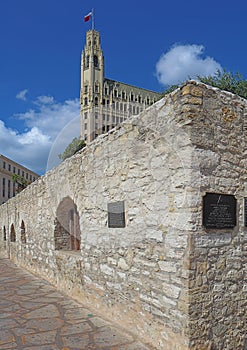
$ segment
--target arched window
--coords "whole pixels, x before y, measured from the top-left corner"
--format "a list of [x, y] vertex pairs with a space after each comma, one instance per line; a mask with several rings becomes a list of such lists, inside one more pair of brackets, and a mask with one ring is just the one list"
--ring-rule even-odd
[[16, 242], [16, 234], [15, 229], [13, 224], [12, 223], [10, 230], [10, 241], [12, 242]]
[[90, 57], [88, 54], [86, 57], [86, 68], [89, 68]]
[[76, 205], [70, 197], [65, 197], [58, 206], [56, 214], [54, 234], [55, 246], [55, 250], [80, 250], [80, 245], [81, 235], [79, 221], [79, 214]]
[[3, 230], [3, 240], [6, 241], [7, 239], [6, 227], [4, 225]]
[[22, 219], [21, 226], [21, 243], [26, 244], [26, 233], [24, 221]]
[[94, 67], [98, 68], [99, 64], [98, 60], [98, 56], [96, 55], [94, 55], [94, 60], [93, 58], [94, 63]]

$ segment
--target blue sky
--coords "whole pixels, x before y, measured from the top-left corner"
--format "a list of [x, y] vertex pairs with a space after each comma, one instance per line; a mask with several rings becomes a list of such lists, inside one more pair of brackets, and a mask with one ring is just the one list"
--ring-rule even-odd
[[85, 41], [85, 32], [91, 28], [91, 22], [84, 23], [83, 18], [93, 7], [95, 11], [95, 29], [101, 32], [101, 43], [105, 58], [105, 73], [106, 77], [156, 91], [163, 91], [169, 84], [178, 83], [190, 76], [213, 74], [216, 69], [225, 68], [230, 71], [242, 73], [243, 77], [247, 79], [246, 52], [246, 14], [247, 6], [244, 0], [232, 2], [210, 0], [203, 2], [193, 0], [187, 1], [136, 1], [64, 0], [57, 1], [51, 0], [36, 1], [32, 0], [0, 0], [0, 43], [1, 47], [0, 64], [0, 153], [17, 161], [43, 175], [52, 158], [58, 157], [50, 152], [63, 140], [66, 145], [74, 135], [72, 131], [68, 134], [64, 133], [66, 127], [79, 122], [80, 57]]

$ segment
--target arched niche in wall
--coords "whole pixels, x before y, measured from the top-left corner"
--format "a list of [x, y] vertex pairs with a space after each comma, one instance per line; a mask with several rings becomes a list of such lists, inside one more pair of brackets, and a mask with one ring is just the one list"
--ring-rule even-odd
[[60, 203], [57, 209], [56, 213], [54, 234], [55, 248], [57, 250], [80, 250], [80, 245], [81, 235], [79, 221], [79, 214], [76, 205], [70, 197], [65, 197]]
[[7, 235], [6, 228], [4, 225], [3, 230], [3, 240], [6, 241], [7, 239]]
[[24, 221], [22, 220], [20, 228], [21, 232], [21, 243], [26, 244], [26, 230]]
[[10, 242], [16, 242], [16, 234], [14, 226], [14, 224], [11, 224], [10, 231]]

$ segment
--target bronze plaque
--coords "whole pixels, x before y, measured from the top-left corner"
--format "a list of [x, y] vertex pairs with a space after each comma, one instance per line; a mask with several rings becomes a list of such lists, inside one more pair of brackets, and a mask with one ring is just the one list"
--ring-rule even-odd
[[111, 228], [124, 228], [125, 226], [125, 216], [124, 201], [120, 201], [118, 202], [108, 203], [108, 227]]
[[213, 193], [207, 193], [203, 198], [203, 224], [206, 228], [211, 229], [228, 229], [232, 228], [236, 226], [236, 198], [232, 195]]

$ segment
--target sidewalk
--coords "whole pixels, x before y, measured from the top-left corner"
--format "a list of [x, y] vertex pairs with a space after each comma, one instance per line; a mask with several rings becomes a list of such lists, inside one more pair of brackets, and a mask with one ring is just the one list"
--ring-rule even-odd
[[59, 292], [51, 285], [47, 282], [17, 267], [7, 259], [0, 259], [0, 350], [94, 350], [152, 350], [144, 345], [133, 336], [126, 332], [119, 329], [100, 317], [94, 314], [77, 302]]

